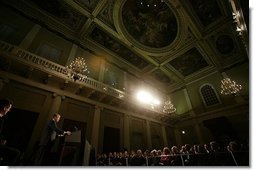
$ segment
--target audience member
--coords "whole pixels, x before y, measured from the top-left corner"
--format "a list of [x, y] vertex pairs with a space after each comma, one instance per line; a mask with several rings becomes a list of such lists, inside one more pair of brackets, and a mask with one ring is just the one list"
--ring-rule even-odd
[[142, 154], [142, 150], [138, 149], [140, 150], [137, 150], [136, 154], [130, 159], [130, 165], [133, 166], [145, 166], [146, 164], [146, 160], [143, 156]]
[[164, 147], [163, 150], [163, 154], [161, 156], [160, 163], [159, 164], [163, 166], [169, 166], [171, 162], [170, 151], [168, 147]]
[[5, 117], [10, 110], [11, 110], [12, 106], [13, 103], [9, 100], [5, 99], [1, 99], [0, 102], [0, 165], [7, 166], [12, 166], [16, 165], [20, 156], [20, 151], [14, 148], [10, 147], [7, 146], [7, 140], [5, 139], [4, 130], [3, 132], [4, 126], [4, 121]]

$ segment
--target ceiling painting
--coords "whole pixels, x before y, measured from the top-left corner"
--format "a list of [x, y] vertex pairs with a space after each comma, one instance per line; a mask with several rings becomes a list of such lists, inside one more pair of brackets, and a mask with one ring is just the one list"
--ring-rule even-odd
[[222, 14], [218, 4], [217, 0], [188, 0], [194, 10], [200, 21], [204, 26], [208, 26], [210, 24], [214, 22], [220, 18]]
[[206, 61], [196, 48], [193, 48], [191, 49], [182, 55], [174, 59], [167, 64], [172, 66], [180, 73], [185, 77], [198, 71], [208, 66], [208, 64]]
[[90, 38], [92, 39], [99, 44], [113, 52], [123, 59], [139, 69], [143, 69], [150, 64], [142, 58], [140, 57], [120, 43], [118, 42], [114, 39], [108, 34], [101, 30], [97, 27], [94, 27], [96, 28], [92, 31], [91, 36]]
[[129, 34], [138, 42], [143, 45], [154, 48], [162, 48], [171, 44], [175, 40], [178, 30], [177, 21], [175, 16], [169, 7], [166, 2], [158, 0], [153, 0], [154, 4], [145, 3], [149, 1], [131, 0], [127, 0], [123, 6], [122, 17], [124, 26]]
[[37, 0], [28, 0], [35, 4], [40, 8], [42, 9], [58, 20], [62, 23], [66, 25], [72, 29], [76, 31], [78, 31], [84, 24], [87, 19], [87, 17], [78, 12], [71, 7], [64, 3], [64, 1], [57, 0], [51, 1], [53, 0], [43, 0], [45, 1]]

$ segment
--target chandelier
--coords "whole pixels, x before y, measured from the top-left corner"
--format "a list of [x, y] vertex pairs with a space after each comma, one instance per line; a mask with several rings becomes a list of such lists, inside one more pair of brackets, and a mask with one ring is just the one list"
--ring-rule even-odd
[[168, 114], [173, 113], [177, 110], [176, 109], [172, 103], [170, 99], [166, 100], [168, 101], [165, 101], [163, 109], [163, 112]]
[[221, 80], [222, 86], [221, 84], [222, 91], [221, 89], [221, 94], [226, 95], [231, 95], [229, 94], [237, 95], [237, 94], [242, 88], [242, 86], [237, 84], [236, 83], [235, 81], [231, 81], [230, 78], [223, 78], [225, 79]]
[[66, 67], [67, 76], [75, 81], [80, 80], [81, 80], [82, 77], [85, 77], [86, 78], [89, 72], [87, 69], [87, 66], [84, 58], [80, 57], [78, 57], [73, 61], [72, 61], [70, 65]]

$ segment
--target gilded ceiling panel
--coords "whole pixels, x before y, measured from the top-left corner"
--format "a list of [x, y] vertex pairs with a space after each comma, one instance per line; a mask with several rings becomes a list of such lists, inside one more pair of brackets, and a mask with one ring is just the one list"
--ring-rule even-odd
[[239, 59], [246, 56], [245, 53], [241, 53], [235, 43], [233, 38], [228, 35], [221, 35], [219, 36], [218, 36], [215, 43], [217, 52], [219, 52], [218, 54], [218, 58], [225, 64], [236, 63], [234, 62], [241, 60]]
[[191, 49], [182, 55], [174, 59], [165, 65], [168, 67], [169, 65], [173, 66], [176, 70], [184, 76], [187, 76], [196, 72], [208, 66], [208, 64], [206, 61], [196, 48], [193, 48]]
[[55, 1], [49, 0], [43, 0], [45, 1], [37, 0], [28, 0], [31, 1], [37, 6], [45, 11], [50, 15], [65, 25], [66, 25], [70, 28], [75, 31], [78, 31], [83, 25], [86, 22], [87, 18], [88, 17], [86, 17], [71, 7], [64, 3], [64, 1], [58, 0], [53, 0]]
[[133, 52], [117, 41], [113, 38], [107, 33], [106, 33], [97, 27], [95, 27], [90, 35], [90, 38], [99, 44], [108, 49], [116, 54], [121, 58], [130, 63], [139, 69], [144, 69], [147, 65], [148, 67], [149, 63], [137, 55]]
[[159, 70], [154, 70], [156, 71], [152, 72], [152, 75], [154, 78], [162, 83], [166, 84], [170, 84], [170, 85], [175, 83], [175, 81], [171, 79], [164, 73], [162, 71], [158, 69]]
[[77, 3], [83, 8], [89, 11], [90, 12], [92, 12], [93, 11], [100, 0], [72, 0], [75, 1]]
[[232, 34], [232, 30], [233, 32], [235, 31], [233, 25], [232, 26], [224, 28], [220, 30], [213, 35], [209, 37], [209, 42], [212, 48], [214, 49], [216, 56], [221, 63], [221, 64], [225, 65], [230, 65], [235, 63], [246, 58], [248, 58], [246, 52], [245, 50], [244, 52], [244, 45], [240, 39], [239, 35], [236, 33], [237, 34]]
[[113, 29], [116, 30], [114, 25], [113, 16], [113, 10], [114, 0], [109, 0], [108, 2], [102, 11], [100, 12], [99, 17], [103, 22]]
[[177, 35], [178, 29], [177, 21], [175, 16], [169, 7], [166, 2], [159, 0], [149, 1], [137, 0], [139, 1], [133, 0], [127, 0], [124, 5], [122, 11], [122, 16], [123, 24], [127, 31], [135, 40], [143, 45], [154, 48], [162, 48], [171, 44], [175, 39]]
[[215, 43], [216, 43], [216, 47], [218, 51], [222, 54], [226, 55], [227, 54], [231, 54], [229, 53], [233, 52], [234, 48], [234, 42], [232, 38], [228, 35], [224, 34], [225, 35], [220, 35], [217, 39]]
[[220, 18], [222, 14], [218, 4], [217, 0], [188, 0], [194, 10], [200, 21], [204, 26], [207, 26]]

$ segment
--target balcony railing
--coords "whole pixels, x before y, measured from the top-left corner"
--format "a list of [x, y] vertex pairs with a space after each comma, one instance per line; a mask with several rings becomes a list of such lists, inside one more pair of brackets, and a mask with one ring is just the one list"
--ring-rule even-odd
[[[55, 75], [61, 77], [65, 79], [69, 79], [67, 76], [66, 72], [66, 68], [63, 66], [46, 59], [32, 53], [13, 45], [7, 43], [2, 41], [0, 41], [0, 47], [1, 51], [11, 54], [10, 56], [16, 60], [20, 62], [36, 68], [40, 70], [50, 72], [49, 74]], [[78, 83], [94, 89], [105, 93], [108, 94], [117, 98], [122, 98], [126, 97], [126, 93], [117, 89], [116, 89], [98, 81], [88, 77], [83, 77]]]
[[[67, 80], [71, 79], [67, 77], [66, 68], [63, 66], [46, 59], [37, 55], [27, 51], [17, 46], [12, 45], [2, 41], [0, 41], [0, 50], [5, 53], [7, 53], [8, 57], [9, 57], [15, 60], [28, 66], [31, 66], [48, 74], [56, 76], [66, 80]], [[95, 90], [109, 95], [122, 100], [133, 103], [133, 101], [134, 97], [133, 97], [129, 94], [120, 90], [114, 88], [108, 85], [88, 77], [83, 76], [80, 80], [75, 82], [75, 83], [80, 84], [85, 87], [88, 87]], [[147, 107], [150, 110], [154, 112], [160, 113], [164, 115], [161, 111], [161, 109], [154, 108], [154, 109]]]

